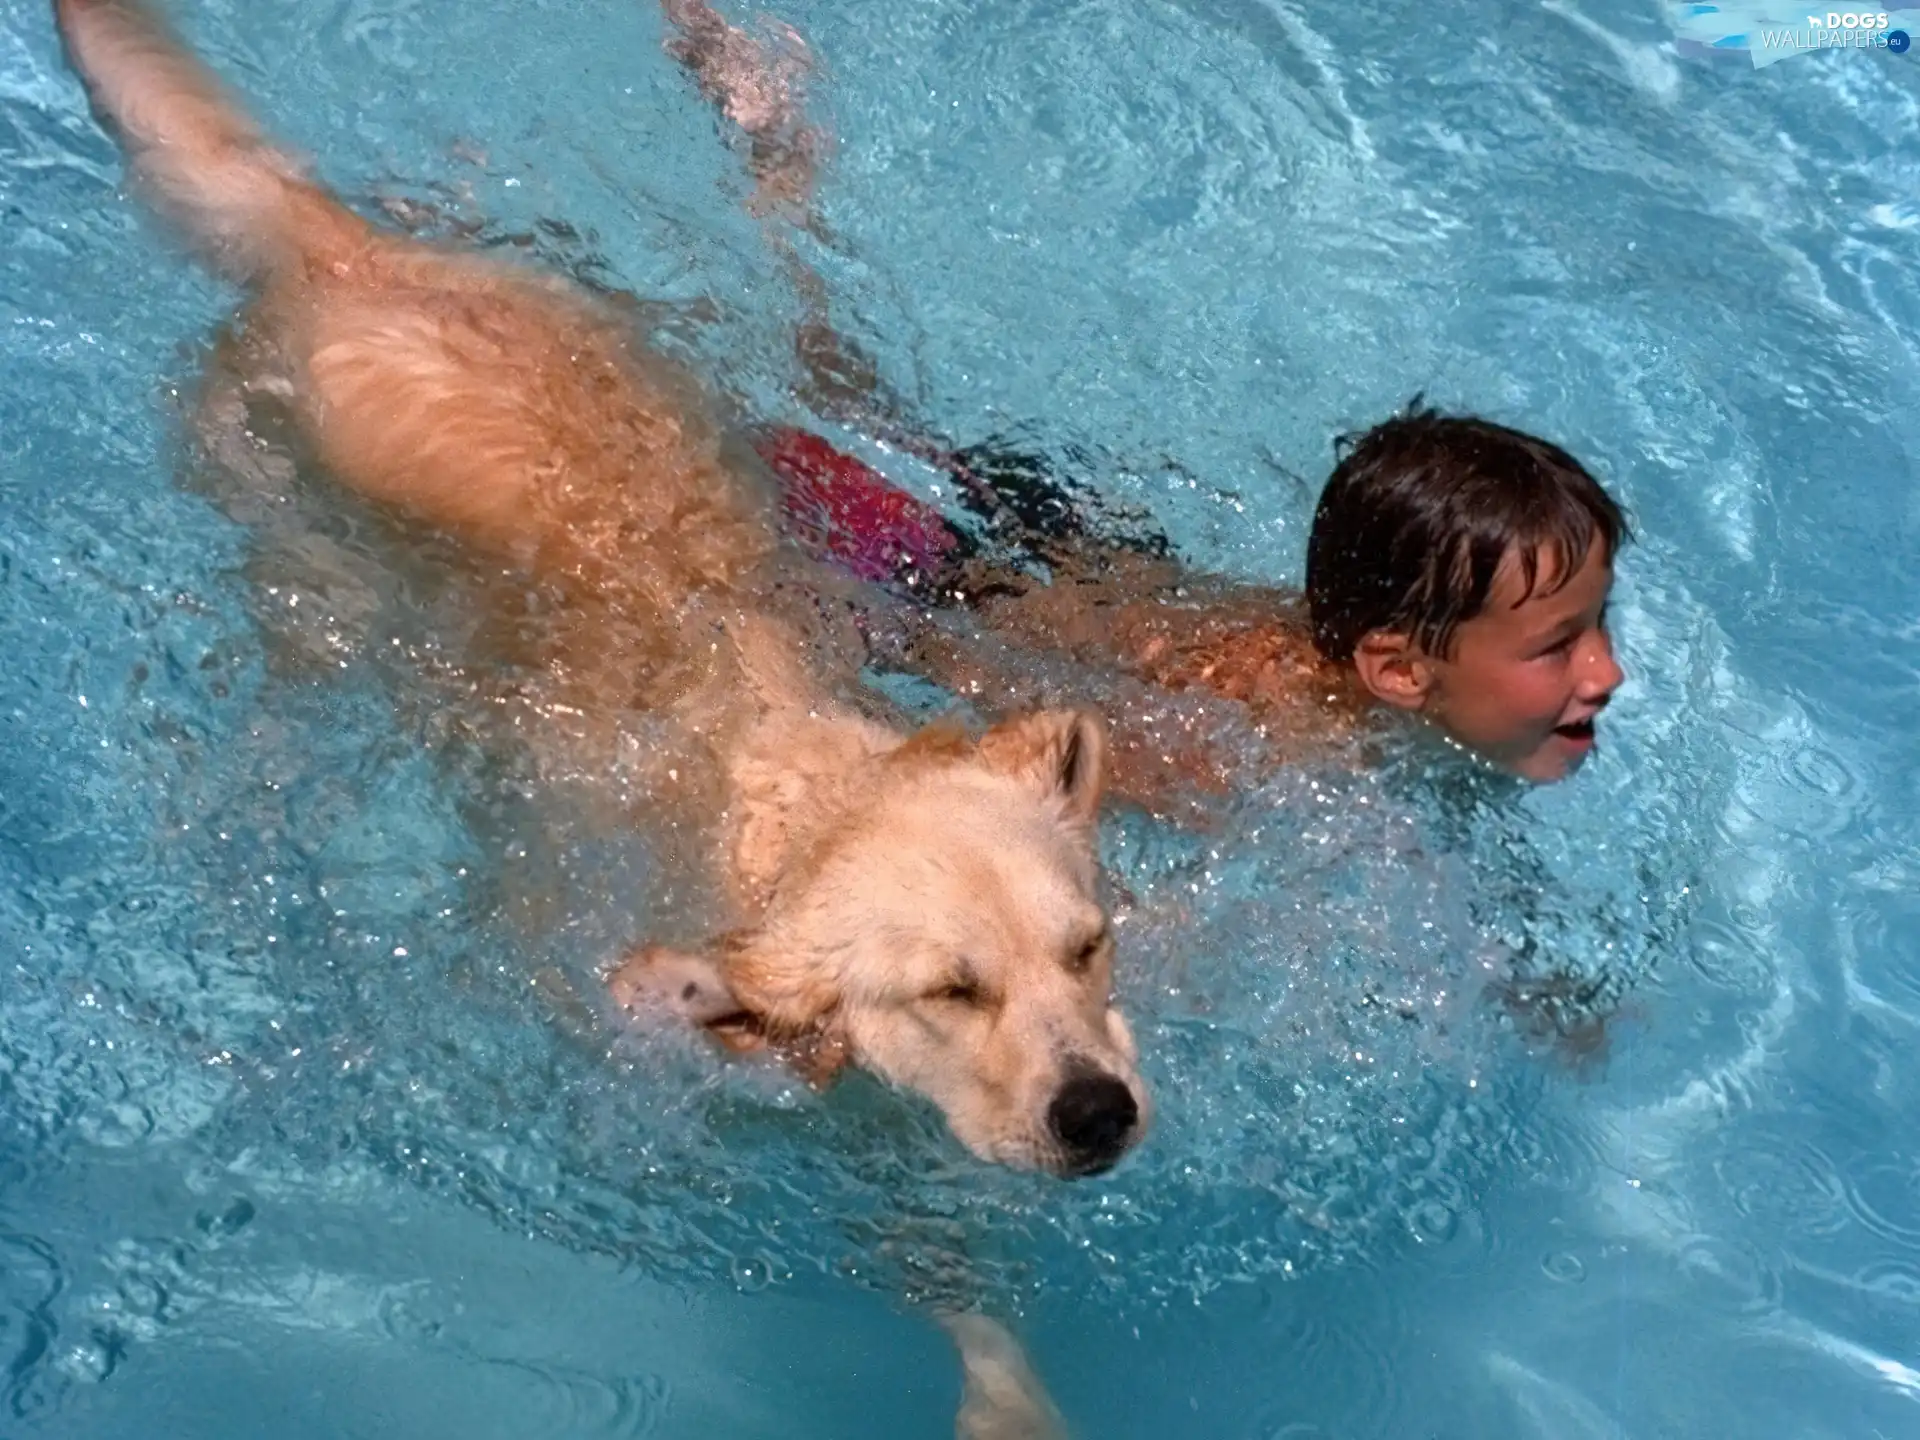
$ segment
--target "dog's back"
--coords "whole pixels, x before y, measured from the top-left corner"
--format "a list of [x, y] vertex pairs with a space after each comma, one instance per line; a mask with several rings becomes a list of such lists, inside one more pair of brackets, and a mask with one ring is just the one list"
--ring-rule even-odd
[[273, 148], [223, 88], [138, 0], [56, 0], [60, 30], [98, 108], [120, 133], [139, 184], [209, 264], [253, 290], [249, 348], [281, 372], [311, 446], [334, 478], [556, 583], [585, 614], [599, 613], [638, 644], [672, 644], [657, 628], [688, 595], [729, 584], [773, 547], [772, 514], [759, 488], [722, 460], [720, 435], [694, 387], [636, 348], [624, 326], [588, 295], [558, 280], [414, 242], [370, 227]]

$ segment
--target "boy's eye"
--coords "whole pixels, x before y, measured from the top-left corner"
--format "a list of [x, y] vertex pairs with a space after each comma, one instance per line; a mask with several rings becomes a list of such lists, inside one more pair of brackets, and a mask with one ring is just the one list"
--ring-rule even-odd
[[1570, 634], [1553, 642], [1539, 652], [1536, 658], [1545, 658], [1565, 655], [1570, 652], [1578, 638], [1578, 634]]

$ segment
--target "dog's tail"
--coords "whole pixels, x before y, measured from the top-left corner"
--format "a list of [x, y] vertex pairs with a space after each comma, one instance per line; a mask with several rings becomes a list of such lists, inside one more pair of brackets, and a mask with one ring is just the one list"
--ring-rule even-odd
[[118, 132], [134, 173], [166, 216], [183, 230], [210, 263], [236, 281], [263, 283], [299, 264], [325, 264], [348, 256], [365, 243], [369, 228], [329, 194], [303, 177], [292, 160], [274, 150], [221, 84], [140, 0], [55, 0], [56, 19], [74, 66], [86, 82], [96, 108]]

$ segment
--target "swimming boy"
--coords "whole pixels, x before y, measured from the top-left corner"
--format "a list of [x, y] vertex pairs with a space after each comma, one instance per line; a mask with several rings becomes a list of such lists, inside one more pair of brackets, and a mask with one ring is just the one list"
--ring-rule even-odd
[[[776, 239], [812, 312], [797, 344], [811, 404], [943, 469], [1004, 553], [999, 564], [939, 512], [818, 436], [788, 426], [763, 433], [757, 446], [784, 489], [789, 516], [803, 541], [861, 579], [902, 582], [922, 602], [920, 624], [892, 632], [876, 660], [933, 677], [957, 692], [1001, 703], [1035, 704], [1057, 680], [1026, 663], [1034, 651], [1066, 652], [1081, 665], [1071, 684], [1085, 694], [1090, 671], [1107, 667], [1157, 688], [1230, 701], [1245, 712], [1269, 761], [1284, 762], [1350, 738], [1373, 706], [1419, 715], [1450, 740], [1524, 779], [1547, 783], [1568, 776], [1594, 748], [1596, 721], [1622, 679], [1604, 623], [1614, 555], [1629, 531], [1617, 502], [1560, 446], [1485, 420], [1414, 408], [1340, 444], [1342, 452], [1313, 518], [1304, 596], [1179, 571], [1157, 534], [1110, 538], [1084, 523], [1093, 503], [1064, 489], [1041, 462], [998, 445], [954, 449], [903, 425], [868, 364], [826, 324], [824, 286], [784, 239]], [[702, 0], [666, 0], [675, 54], [747, 138], [758, 212], [824, 234], [808, 203], [825, 139], [801, 114], [805, 46], [788, 30], [780, 56], [725, 22]], [[1168, 779], [1209, 779], [1217, 733], [1189, 722], [1178, 735], [1122, 696], [1099, 696], [1114, 727], [1118, 779], [1137, 794], [1164, 793]]]
[[[967, 691], [1030, 699], [1032, 690], [1005, 676], [1007, 648], [964, 633], [979, 626], [1018, 649], [1065, 651], [1084, 665], [1112, 664], [1157, 687], [1217, 696], [1245, 706], [1274, 762], [1295, 759], [1351, 737], [1376, 704], [1419, 716], [1450, 740], [1524, 779], [1551, 783], [1571, 773], [1594, 748], [1597, 721], [1622, 679], [1605, 625], [1614, 554], [1629, 532], [1620, 508], [1592, 476], [1560, 446], [1485, 420], [1412, 408], [1349, 441], [1320, 499], [1310, 535], [1305, 596], [1180, 572], [1169, 562], [1086, 536], [1055, 544], [1048, 582], [1010, 569], [969, 595], [964, 624], [930, 619], [908, 642], [903, 660]], [[1191, 771], [1193, 755], [1168, 762]]]

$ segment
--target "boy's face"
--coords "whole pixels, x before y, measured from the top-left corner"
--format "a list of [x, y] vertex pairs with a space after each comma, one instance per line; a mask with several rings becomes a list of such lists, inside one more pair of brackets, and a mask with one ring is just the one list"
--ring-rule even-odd
[[1605, 626], [1605, 607], [1614, 576], [1604, 543], [1596, 538], [1574, 575], [1562, 584], [1558, 556], [1541, 553], [1535, 584], [1529, 593], [1516, 553], [1501, 564], [1482, 612], [1457, 627], [1448, 656], [1430, 656], [1403, 638], [1376, 633], [1363, 641], [1355, 662], [1365, 686], [1386, 702], [1421, 712], [1457, 741], [1523, 778], [1542, 783], [1561, 780], [1579, 766], [1595, 745], [1594, 721], [1622, 679]]

